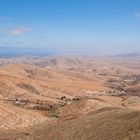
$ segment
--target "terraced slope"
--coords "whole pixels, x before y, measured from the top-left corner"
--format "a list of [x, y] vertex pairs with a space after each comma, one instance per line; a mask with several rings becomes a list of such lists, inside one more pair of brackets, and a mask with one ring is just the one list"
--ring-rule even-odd
[[45, 139], [50, 140], [48, 139], [59, 140], [139, 140], [140, 138], [140, 111], [132, 110], [132, 109], [112, 108], [104, 108], [106, 109], [101, 109], [92, 113], [89, 114], [79, 119], [74, 120], [69, 122], [58, 125], [53, 126], [48, 128], [44, 133], [44, 136], [42, 136], [42, 140]]

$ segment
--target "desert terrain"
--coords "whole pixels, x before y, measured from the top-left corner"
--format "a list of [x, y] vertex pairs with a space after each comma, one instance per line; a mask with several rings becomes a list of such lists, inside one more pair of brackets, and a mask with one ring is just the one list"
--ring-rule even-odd
[[31, 56], [7, 58], [1, 57], [0, 60], [0, 132], [0, 140], [140, 140], [140, 56], [125, 56], [57, 56], [41, 57]]

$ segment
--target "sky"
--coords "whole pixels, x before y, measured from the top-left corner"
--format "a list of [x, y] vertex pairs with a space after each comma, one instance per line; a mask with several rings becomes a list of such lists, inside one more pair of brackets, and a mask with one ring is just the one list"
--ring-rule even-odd
[[62, 54], [112, 54], [135, 53], [140, 53], [140, 0], [0, 0], [0, 56], [3, 53], [15, 53], [13, 52], [19, 53], [24, 52], [25, 54], [38, 52], [42, 53], [46, 52], [54, 52]]

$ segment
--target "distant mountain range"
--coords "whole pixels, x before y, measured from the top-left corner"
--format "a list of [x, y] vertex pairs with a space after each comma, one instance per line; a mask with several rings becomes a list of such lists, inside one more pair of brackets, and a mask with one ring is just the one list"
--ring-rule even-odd
[[121, 57], [136, 57], [140, 56], [140, 54], [136, 53], [128, 53], [124, 54], [116, 55], [118, 58], [118, 56]]

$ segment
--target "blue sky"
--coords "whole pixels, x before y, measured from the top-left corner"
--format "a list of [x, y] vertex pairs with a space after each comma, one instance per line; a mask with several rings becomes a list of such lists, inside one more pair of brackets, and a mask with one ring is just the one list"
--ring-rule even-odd
[[0, 51], [5, 50], [11, 50], [17, 47], [19, 51], [26, 48], [29, 49], [31, 48], [38, 51], [42, 49], [45, 51], [49, 50], [54, 51], [61, 53], [84, 53], [107, 54], [134, 53], [135, 52], [140, 53], [140, 0], [0, 0]]

